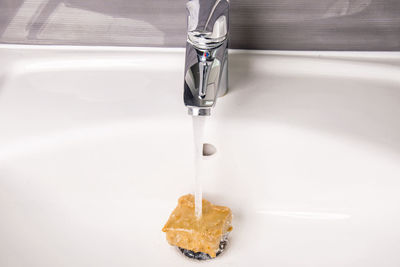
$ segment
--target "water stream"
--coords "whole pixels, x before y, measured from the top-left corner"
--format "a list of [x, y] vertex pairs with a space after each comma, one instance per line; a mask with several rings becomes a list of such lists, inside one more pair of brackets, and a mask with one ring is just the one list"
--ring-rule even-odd
[[204, 136], [204, 132], [207, 116], [192, 116], [193, 120], [193, 128], [194, 150], [195, 154], [194, 158], [195, 172], [194, 176], [195, 198], [195, 214], [198, 219], [202, 217], [202, 189], [201, 184], [202, 178], [204, 174], [203, 150]]

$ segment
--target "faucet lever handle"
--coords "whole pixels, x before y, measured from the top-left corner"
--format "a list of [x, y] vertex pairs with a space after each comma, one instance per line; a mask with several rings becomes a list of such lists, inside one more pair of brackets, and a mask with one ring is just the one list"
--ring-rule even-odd
[[200, 55], [199, 66], [199, 76], [200, 74], [199, 81], [199, 98], [204, 99], [207, 93], [207, 89], [210, 72], [212, 67], [213, 61], [208, 60], [208, 58], [209, 52], [205, 51], [201, 57]]

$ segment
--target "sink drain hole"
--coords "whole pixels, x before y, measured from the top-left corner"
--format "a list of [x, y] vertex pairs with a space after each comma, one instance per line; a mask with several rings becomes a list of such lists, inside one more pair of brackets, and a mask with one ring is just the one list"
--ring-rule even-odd
[[203, 156], [210, 156], [214, 155], [217, 151], [215, 146], [211, 144], [207, 143], [204, 143], [203, 146]]
[[[209, 254], [201, 252], [195, 252], [191, 250], [184, 249], [180, 247], [177, 248], [182, 252], [182, 254], [189, 258], [199, 260], [206, 260], [213, 259]], [[225, 236], [220, 242], [220, 243], [216, 256], [219, 256], [225, 249], [227, 245], [227, 236]]]

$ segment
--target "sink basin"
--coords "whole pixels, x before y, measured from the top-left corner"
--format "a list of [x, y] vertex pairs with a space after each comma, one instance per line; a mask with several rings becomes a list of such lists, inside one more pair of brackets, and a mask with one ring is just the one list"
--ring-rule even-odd
[[[186, 258], [167, 243], [161, 229], [176, 205], [178, 197], [193, 191], [193, 153], [192, 122], [182, 100], [184, 49], [164, 49], [1, 45], [0, 52], [0, 266], [14, 267], [19, 266], [194, 266], [198, 263]], [[230, 85], [228, 94], [217, 101], [217, 105], [207, 123], [206, 138], [218, 151], [205, 162], [208, 174], [203, 183], [204, 197], [216, 204], [229, 206], [234, 213], [233, 228], [227, 250], [214, 260], [207, 262], [208, 266], [345, 266], [358, 267], [400, 265], [400, 63], [400, 53], [298, 52], [230, 51]]]

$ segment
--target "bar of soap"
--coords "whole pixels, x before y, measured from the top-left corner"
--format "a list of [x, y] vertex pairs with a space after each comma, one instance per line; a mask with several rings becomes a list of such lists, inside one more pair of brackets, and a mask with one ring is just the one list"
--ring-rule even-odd
[[196, 252], [201, 252], [209, 254], [212, 258], [216, 257], [220, 242], [226, 234], [232, 230], [231, 222], [232, 218], [231, 210], [227, 207], [214, 205], [204, 199], [202, 200], [203, 212], [201, 219], [197, 219], [195, 215], [195, 211], [194, 196], [189, 194], [179, 198], [178, 205], [172, 213], [162, 230], [166, 233], [166, 237], [169, 244], [175, 246]]

